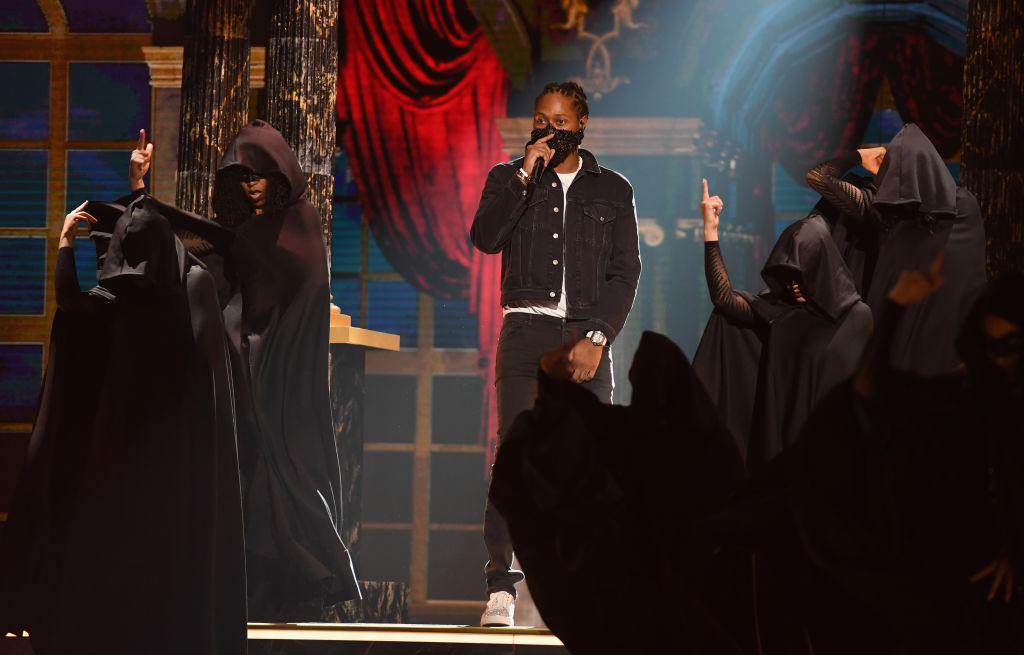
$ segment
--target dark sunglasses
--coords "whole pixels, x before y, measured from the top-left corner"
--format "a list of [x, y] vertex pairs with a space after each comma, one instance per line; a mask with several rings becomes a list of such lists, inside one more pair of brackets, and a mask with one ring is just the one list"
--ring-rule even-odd
[[265, 179], [265, 175], [251, 170], [246, 169], [241, 172], [241, 182], [252, 183]]

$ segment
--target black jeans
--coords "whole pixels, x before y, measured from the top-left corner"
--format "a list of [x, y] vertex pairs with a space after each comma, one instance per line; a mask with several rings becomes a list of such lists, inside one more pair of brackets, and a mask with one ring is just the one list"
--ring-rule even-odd
[[[518, 414], [533, 407], [537, 394], [537, 376], [540, 358], [544, 353], [585, 337], [585, 331], [580, 329], [585, 321], [566, 320], [554, 317], [521, 313], [509, 313], [504, 318], [497, 345], [495, 382], [499, 428], [498, 445]], [[512, 569], [513, 550], [506, 522], [489, 501], [485, 503], [484, 518], [484, 540], [489, 559], [485, 569], [488, 594], [504, 590], [516, 596], [514, 585], [524, 579], [523, 572]], [[604, 403], [610, 403], [613, 385], [610, 350], [605, 349], [595, 377], [581, 386], [592, 392]]]

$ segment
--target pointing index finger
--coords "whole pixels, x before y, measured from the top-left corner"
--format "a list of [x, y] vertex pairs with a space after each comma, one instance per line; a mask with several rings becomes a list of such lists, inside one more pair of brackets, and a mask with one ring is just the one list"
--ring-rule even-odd
[[702, 196], [702, 200], [708, 200], [709, 198], [708, 184], [706, 178], [702, 178], [702, 183], [703, 189]]
[[137, 150], [141, 151], [146, 149], [146, 134], [145, 129], [140, 129], [139, 134], [137, 146]]

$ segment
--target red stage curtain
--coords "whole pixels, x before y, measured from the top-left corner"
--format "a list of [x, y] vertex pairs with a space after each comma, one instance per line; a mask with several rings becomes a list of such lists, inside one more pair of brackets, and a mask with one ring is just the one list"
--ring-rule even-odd
[[[869, 34], [864, 36], [854, 34], [842, 39], [818, 56], [810, 57], [801, 65], [787, 70], [761, 128], [760, 148], [767, 152], [774, 153], [786, 171], [797, 180], [802, 180], [810, 168], [843, 150], [857, 147], [868, 125], [883, 78], [878, 36]], [[833, 62], [828, 68], [821, 65], [822, 60]]]
[[343, 138], [367, 221], [379, 246], [394, 268], [418, 289], [437, 298], [467, 298], [479, 321], [480, 373], [484, 377], [483, 422], [488, 441], [496, 439], [493, 382], [493, 360], [502, 314], [499, 306], [500, 258], [481, 254], [470, 244], [469, 231], [489, 167], [505, 158], [496, 119], [506, 114], [508, 78], [464, 0], [341, 0], [344, 36], [338, 84], [338, 114], [349, 125]]
[[961, 127], [963, 108], [963, 76], [964, 60], [921, 33], [888, 36], [886, 47], [887, 60], [886, 71], [898, 111], [905, 121], [916, 123], [933, 142], [940, 155], [947, 159], [961, 150]]
[[[960, 150], [963, 60], [920, 32], [898, 33], [873, 33], [848, 35], [825, 51], [785, 71], [760, 127], [758, 145], [765, 152], [772, 153], [790, 175], [801, 181], [809, 168], [843, 151], [857, 147], [870, 119], [882, 81], [888, 79], [898, 111], [905, 121], [917, 123], [935, 144], [940, 154], [947, 158]], [[834, 62], [826, 68], [819, 63], [824, 60]]]

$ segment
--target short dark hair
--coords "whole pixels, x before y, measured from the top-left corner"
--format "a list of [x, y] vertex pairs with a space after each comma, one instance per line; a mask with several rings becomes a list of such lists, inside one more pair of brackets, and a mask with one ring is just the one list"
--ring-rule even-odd
[[573, 107], [581, 118], [589, 116], [589, 108], [586, 94], [578, 83], [570, 81], [560, 83], [556, 82], [550, 82], [545, 85], [542, 91], [535, 99], [535, 104], [545, 95], [551, 93], [558, 93], [571, 99]]

